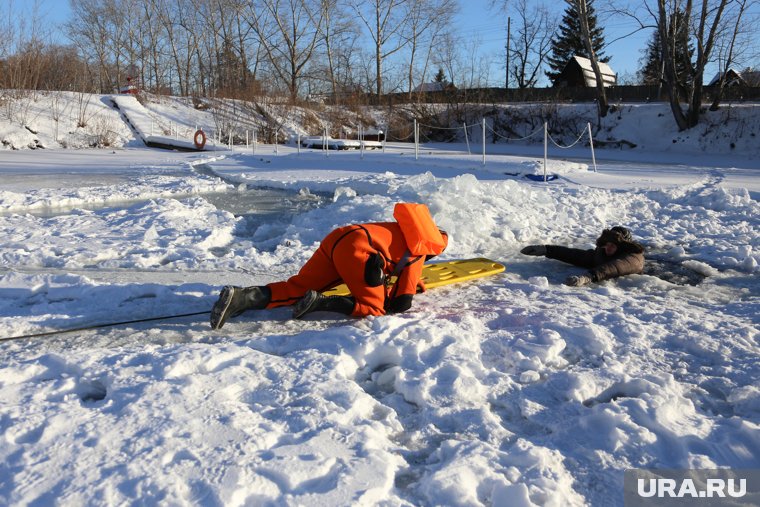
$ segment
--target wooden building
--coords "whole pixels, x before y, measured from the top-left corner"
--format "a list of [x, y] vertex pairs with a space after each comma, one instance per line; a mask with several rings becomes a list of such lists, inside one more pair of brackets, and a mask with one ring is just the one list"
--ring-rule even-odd
[[[586, 58], [577, 56], [573, 56], [568, 62], [554, 82], [554, 87], [596, 87], [596, 78], [590, 60]], [[603, 82], [605, 87], [614, 86], [617, 84], [617, 76], [610, 66], [603, 62], [599, 62], [600, 71], [602, 75]]]

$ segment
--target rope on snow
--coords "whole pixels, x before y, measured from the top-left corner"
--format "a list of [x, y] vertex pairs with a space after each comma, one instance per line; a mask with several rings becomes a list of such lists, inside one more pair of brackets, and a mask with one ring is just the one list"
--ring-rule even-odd
[[61, 334], [111, 327], [122, 325], [170, 319], [208, 314], [211, 312], [208, 311], [197, 312], [182, 314], [136, 319], [123, 321], [99, 324], [44, 332], [7, 337], [0, 337], [0, 342], [25, 339], [36, 338]]

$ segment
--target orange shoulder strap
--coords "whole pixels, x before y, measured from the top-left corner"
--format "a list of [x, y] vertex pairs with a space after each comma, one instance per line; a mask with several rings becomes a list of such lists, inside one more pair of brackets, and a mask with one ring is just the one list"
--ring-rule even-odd
[[397, 203], [394, 208], [394, 217], [398, 222], [410, 253], [415, 256], [424, 255], [438, 255], [445, 249], [446, 244], [426, 205], [411, 203]]

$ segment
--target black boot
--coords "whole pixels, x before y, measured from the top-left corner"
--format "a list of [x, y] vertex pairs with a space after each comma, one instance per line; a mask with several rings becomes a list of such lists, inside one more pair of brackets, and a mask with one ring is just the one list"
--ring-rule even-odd
[[293, 309], [292, 317], [298, 319], [309, 313], [316, 311], [327, 311], [340, 313], [346, 315], [351, 315], [354, 309], [355, 301], [353, 297], [343, 296], [325, 296], [315, 290], [310, 290], [296, 304]]
[[269, 288], [265, 286], [253, 286], [249, 287], [225, 286], [220, 293], [219, 298], [212, 308], [210, 320], [211, 328], [215, 330], [221, 329], [228, 318], [237, 316], [250, 309], [263, 309], [269, 304], [271, 297], [271, 292]]

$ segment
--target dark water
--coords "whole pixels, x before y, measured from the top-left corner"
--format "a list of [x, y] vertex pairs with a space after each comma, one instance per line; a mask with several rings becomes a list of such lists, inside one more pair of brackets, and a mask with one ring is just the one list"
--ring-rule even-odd
[[654, 256], [646, 258], [643, 274], [655, 276], [668, 282], [680, 285], [697, 285], [704, 280], [705, 275], [683, 266], [681, 262], [661, 257]]
[[218, 208], [231, 212], [237, 216], [247, 215], [295, 215], [323, 206], [328, 201], [325, 195], [298, 192], [291, 190], [255, 187], [242, 191], [201, 194], [201, 196]]
[[[271, 188], [251, 187], [241, 191], [218, 192], [162, 197], [180, 200], [192, 197], [201, 197], [220, 209], [230, 212], [237, 216], [247, 216], [253, 221], [263, 220], [270, 216], [289, 217], [323, 206], [329, 201], [326, 195]], [[42, 218], [70, 215], [74, 210], [83, 210], [96, 211], [107, 210], [111, 212], [126, 209], [150, 200], [126, 200], [124, 201], [110, 201], [106, 203], [91, 203], [68, 206], [43, 207], [26, 210], [22, 212]], [[19, 214], [19, 211], [0, 213], [1, 215]]]

